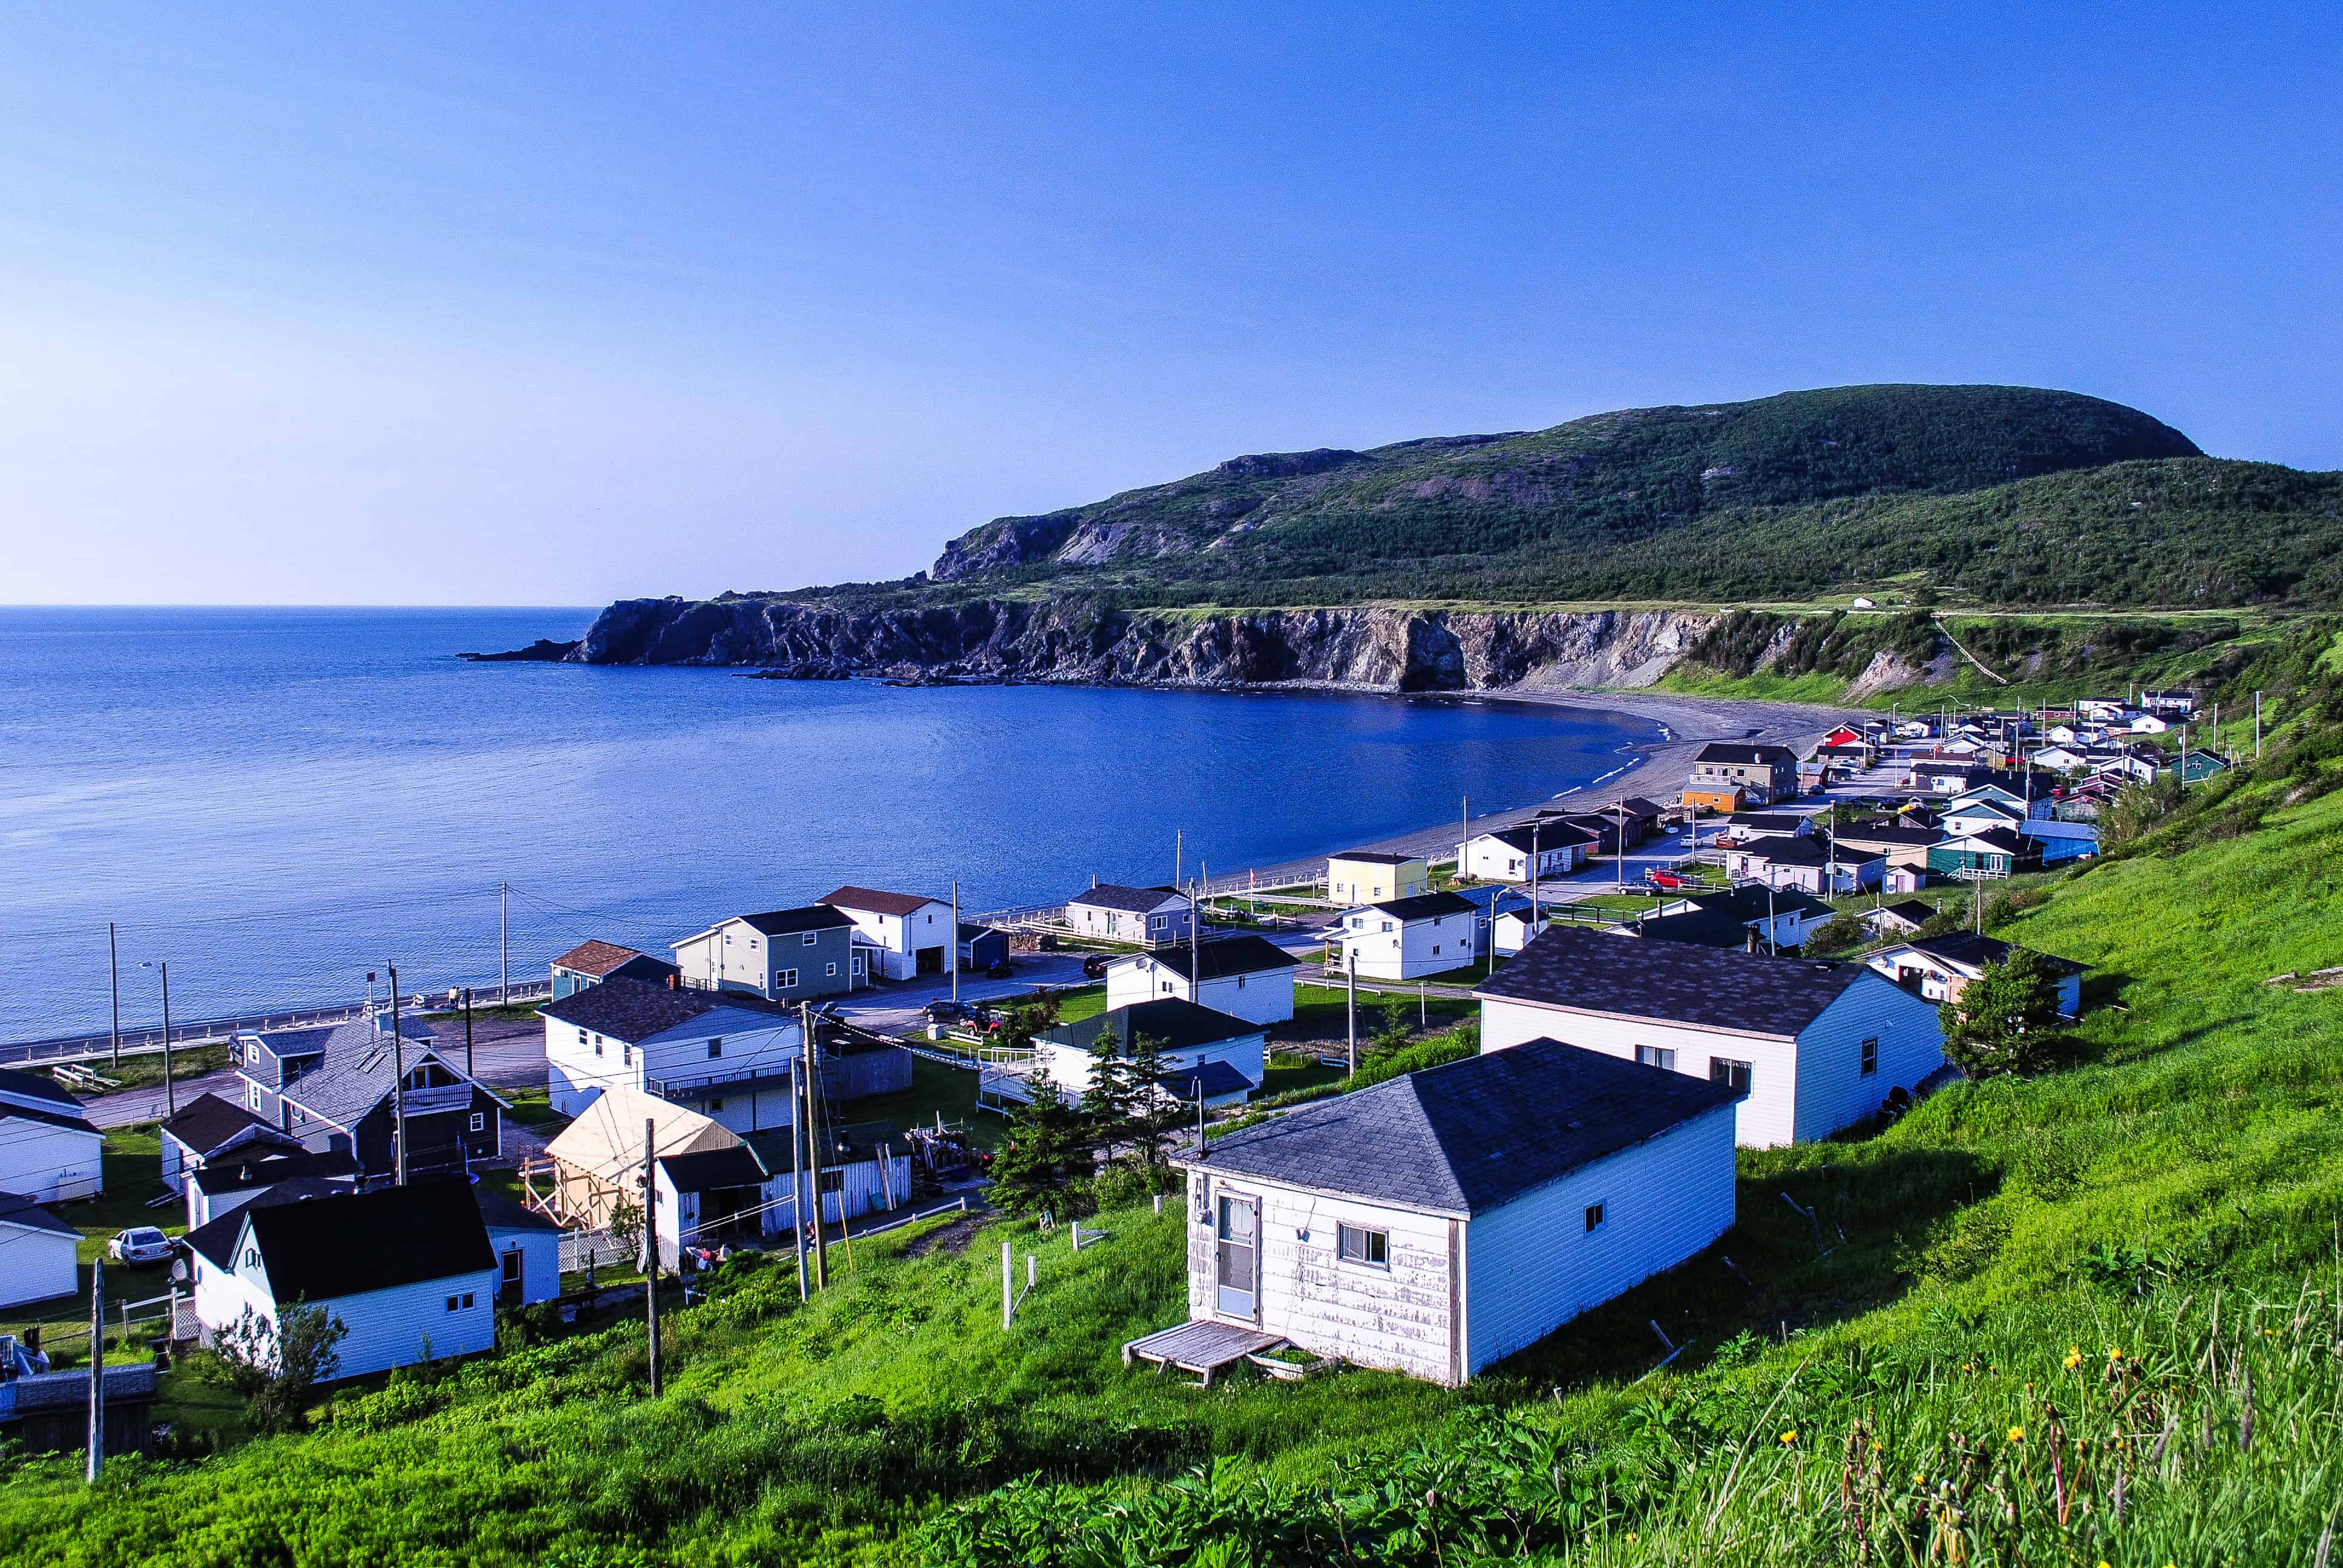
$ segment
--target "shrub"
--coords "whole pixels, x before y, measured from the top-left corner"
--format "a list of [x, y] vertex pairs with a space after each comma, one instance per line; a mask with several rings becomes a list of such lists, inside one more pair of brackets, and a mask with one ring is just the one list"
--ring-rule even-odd
[[2059, 1043], [2056, 977], [2040, 955], [2023, 948], [2012, 949], [2005, 962], [1986, 966], [1982, 974], [1940, 1007], [1946, 1056], [1971, 1080], [2035, 1070], [2047, 1065]]

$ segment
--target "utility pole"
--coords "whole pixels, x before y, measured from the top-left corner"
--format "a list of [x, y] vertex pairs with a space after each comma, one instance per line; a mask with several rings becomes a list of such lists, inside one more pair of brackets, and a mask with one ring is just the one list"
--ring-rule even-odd
[[[816, 1106], [819, 1093], [818, 1066], [809, 1047], [803, 1053], [804, 1065], [806, 1141], [809, 1155], [809, 1187], [811, 1198], [814, 1282], [817, 1289], [827, 1291], [828, 1279], [821, 1180], [822, 1158]], [[845, 1218], [841, 1190], [841, 1224]]]
[[150, 962], [142, 961], [140, 968], [152, 967], [157, 969], [160, 980], [163, 1027], [163, 1059], [166, 1116], [176, 1114], [176, 1105], [173, 1055], [171, 1046], [172, 1034], [169, 1005], [167, 960], [154, 960]]
[[1175, 829], [1175, 878], [1173, 886], [1177, 888], [1183, 883], [1183, 860], [1184, 829]]
[[2255, 756], [2257, 760], [2260, 759], [2262, 753], [2262, 692], [2258, 689], [2255, 693]]
[[395, 1074], [394, 1091], [395, 1184], [403, 1188], [407, 1182], [407, 1141], [405, 1123], [404, 1092], [403, 1042], [400, 1031], [398, 976], [396, 968], [387, 961]]
[[1347, 989], [1346, 1027], [1349, 1071], [1353, 1076], [1357, 1070], [1356, 999], [1356, 955], [1354, 942], [1345, 940]]
[[[656, 1193], [654, 1172], [656, 1121], [647, 1117], [643, 1173], [646, 1299], [649, 1392], [655, 1400], [661, 1392], [660, 1343], [657, 1294], [660, 1260], [657, 1232]], [[679, 1214], [679, 1244], [682, 1239]]]
[[102, 1468], [104, 1442], [104, 1326], [102, 1285], [103, 1256], [93, 1258], [91, 1280], [90, 1376], [85, 1481], [94, 1485], [98, 1481]]
[[118, 1070], [120, 1063], [120, 1043], [118, 943], [116, 922], [109, 921], [109, 966], [112, 1005], [111, 1042], [111, 1055], [113, 1065]]
[[1534, 937], [1540, 927], [1539, 894], [1541, 890], [1542, 870], [1539, 851], [1539, 822], [1534, 818], [1532, 823], [1532, 844], [1529, 867], [1532, 893], [1533, 914], [1531, 929]]
[[799, 1075], [801, 1060], [790, 1062], [792, 1205], [794, 1246], [801, 1302], [809, 1299], [805, 1241], [804, 1165], [799, 1111]]
[[960, 949], [958, 882], [955, 878], [951, 883], [951, 916], [952, 927], [950, 956], [950, 999], [956, 1005], [960, 995], [960, 980], [958, 958]]
[[508, 976], [508, 883], [500, 881], [499, 888], [500, 909], [499, 926], [499, 1007], [510, 1004]]
[[462, 991], [462, 999], [466, 1044], [466, 1066], [468, 1078], [475, 1076], [474, 1062], [474, 1040], [471, 987], [466, 986]]
[[1460, 840], [1456, 876], [1457, 880], [1461, 881], [1466, 877], [1467, 849], [1471, 837], [1470, 830], [1469, 793], [1461, 797], [1462, 808], [1460, 825]]

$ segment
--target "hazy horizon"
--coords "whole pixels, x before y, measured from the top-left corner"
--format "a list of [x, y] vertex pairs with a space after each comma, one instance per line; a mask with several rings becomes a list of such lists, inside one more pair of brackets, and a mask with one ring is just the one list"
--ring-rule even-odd
[[123, 26], [65, 13], [20, 13], [0, 75], [0, 281], [9, 291], [0, 410], [13, 438], [0, 471], [0, 603], [36, 606], [531, 606], [904, 578], [968, 528], [1194, 473], [1234, 455], [1550, 426], [1594, 412], [1875, 381], [2057, 387], [2142, 408], [2216, 455], [2337, 468], [2343, 327], [2332, 105], [2343, 95], [2343, 16], [2330, 7], [2201, 15], [1624, 9], [1587, 21], [1537, 10], [1314, 8], [1071, 15], [1049, 10], [534, 15], [428, 5], [307, 11], [266, 5], [223, 15], [155, 10]]

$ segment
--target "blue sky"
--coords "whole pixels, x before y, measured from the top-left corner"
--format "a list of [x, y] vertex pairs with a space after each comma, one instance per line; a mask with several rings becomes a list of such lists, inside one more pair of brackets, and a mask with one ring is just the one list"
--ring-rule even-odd
[[568, 603], [901, 576], [985, 518], [1078, 503], [1248, 452], [1543, 425], [1604, 409], [1876, 380], [2015, 382], [2074, 388], [2146, 407], [2221, 455], [2342, 467], [2343, 14], [2331, 5], [2235, 13], [2055, 8], [1423, 7], [15, 7], [0, 64], [1, 602]]

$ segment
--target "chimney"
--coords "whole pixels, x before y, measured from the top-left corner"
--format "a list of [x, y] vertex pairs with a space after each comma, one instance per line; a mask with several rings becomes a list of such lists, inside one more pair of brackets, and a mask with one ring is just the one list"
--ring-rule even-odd
[[1745, 950], [1748, 954], [1755, 955], [1759, 951], [1759, 936], [1756, 929], [1754, 925], [1746, 928], [1746, 937]]
[[671, 972], [666, 977], [668, 988], [671, 990], [679, 990], [679, 972]]

